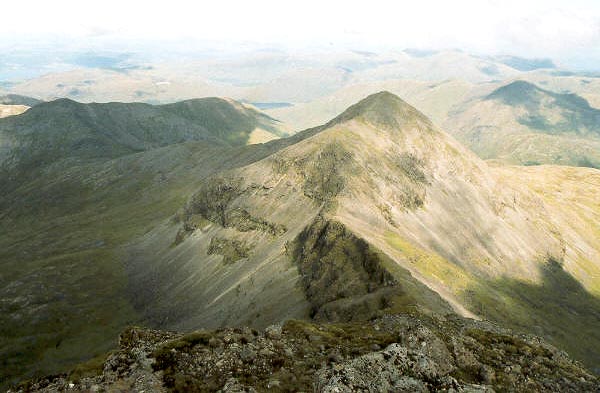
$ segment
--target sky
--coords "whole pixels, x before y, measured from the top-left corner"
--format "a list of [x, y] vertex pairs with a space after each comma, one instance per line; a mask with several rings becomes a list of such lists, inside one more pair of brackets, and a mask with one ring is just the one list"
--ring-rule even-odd
[[349, 0], [342, 1], [310, 0], [296, 1], [272, 0], [236, 1], [232, 0], [200, 1], [171, 0], [165, 1], [139, 0], [40, 0], [16, 1], [8, 0], [1, 5], [0, 48], [5, 52], [35, 45], [86, 47], [116, 49], [151, 43], [209, 43], [227, 48], [234, 48], [242, 43], [267, 46], [279, 46], [292, 49], [318, 47], [382, 50], [409, 48], [432, 49], [459, 49], [479, 54], [507, 54], [529, 57], [548, 57], [565, 66], [578, 69], [600, 69], [600, 3], [596, 0], [536, 0], [472, 1], [462, 0], [444, 1], [422, 0], [417, 1]]

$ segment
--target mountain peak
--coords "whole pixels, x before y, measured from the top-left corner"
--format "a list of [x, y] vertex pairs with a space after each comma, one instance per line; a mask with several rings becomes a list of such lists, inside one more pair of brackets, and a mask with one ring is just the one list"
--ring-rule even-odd
[[542, 94], [547, 92], [534, 84], [523, 80], [517, 80], [506, 85], [500, 87], [487, 96], [487, 99], [501, 101], [506, 104], [512, 105], [529, 104], [527, 103], [537, 102]]
[[61, 98], [57, 98], [53, 100], [45, 102], [44, 102], [38, 107], [41, 108], [64, 108], [79, 107], [85, 105], [77, 101], [76, 101], [69, 98], [63, 97]]
[[381, 91], [367, 97], [350, 107], [330, 123], [337, 124], [353, 120], [361, 120], [379, 127], [394, 128], [399, 128], [407, 124], [422, 123], [431, 126], [430, 120], [415, 108], [394, 94], [387, 91]]

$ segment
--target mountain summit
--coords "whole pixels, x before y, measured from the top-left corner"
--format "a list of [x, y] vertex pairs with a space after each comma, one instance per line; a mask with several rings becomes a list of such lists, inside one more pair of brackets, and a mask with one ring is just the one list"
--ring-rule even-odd
[[431, 123], [429, 119], [416, 109], [397, 96], [387, 91], [383, 91], [369, 96], [349, 108], [340, 115], [331, 121], [329, 125], [340, 123], [351, 120], [359, 120], [370, 123], [377, 126], [391, 128], [398, 128], [403, 127], [409, 124], [421, 124], [430, 126]]

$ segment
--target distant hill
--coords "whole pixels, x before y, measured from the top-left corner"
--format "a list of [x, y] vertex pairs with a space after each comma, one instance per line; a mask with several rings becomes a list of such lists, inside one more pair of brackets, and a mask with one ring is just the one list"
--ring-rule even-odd
[[524, 114], [519, 114], [518, 119], [519, 123], [533, 130], [549, 134], [570, 133], [580, 135], [600, 136], [600, 110], [591, 107], [585, 99], [575, 94], [561, 94], [542, 89], [531, 83], [523, 81], [515, 81], [496, 90], [484, 99], [493, 100], [514, 108], [525, 110]]
[[61, 99], [37, 105], [21, 116], [0, 119], [0, 161], [15, 167], [29, 168], [47, 165], [62, 159], [107, 159], [187, 141], [204, 141], [225, 146], [236, 146], [249, 144], [254, 133], [263, 133], [275, 138], [284, 135], [280, 128], [280, 123], [264, 114], [234, 101], [217, 98], [204, 98], [157, 106], [140, 103], [83, 104], [67, 99]]
[[22, 105], [30, 107], [36, 106], [44, 101], [30, 97], [14, 94], [8, 94], [6, 95], [0, 96], [0, 105]]
[[575, 94], [562, 94], [543, 89], [530, 82], [522, 81], [515, 81], [497, 89], [490, 94], [478, 99], [468, 101], [449, 114], [444, 126], [451, 133], [482, 157], [488, 159], [499, 159], [513, 163], [526, 164], [555, 164], [600, 167], [600, 110], [591, 107], [585, 99]]

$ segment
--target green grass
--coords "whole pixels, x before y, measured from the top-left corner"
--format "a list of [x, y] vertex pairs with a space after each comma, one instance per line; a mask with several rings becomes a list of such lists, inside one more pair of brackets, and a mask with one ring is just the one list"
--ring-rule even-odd
[[441, 283], [455, 291], [459, 291], [466, 288], [472, 283], [474, 278], [462, 268], [438, 255], [419, 248], [394, 233], [390, 232], [386, 235], [386, 242], [392, 247], [401, 252], [416, 269], [418, 271], [426, 277], [434, 278]]
[[[8, 233], [0, 241], [0, 258], [3, 262], [2, 282], [13, 289], [2, 292], [5, 299], [28, 298], [25, 302], [9, 303], [3, 306], [0, 349], [2, 347], [2, 384], [16, 377], [60, 372], [94, 354], [105, 352], [116, 345], [116, 338], [124, 326], [137, 320], [138, 315], [128, 300], [126, 275], [119, 249], [128, 240], [143, 234], [160, 220], [172, 213], [183, 203], [182, 196], [163, 194], [164, 199], [158, 198], [144, 202], [124, 196], [110, 193], [82, 206], [79, 198], [71, 213], [67, 202], [62, 205], [65, 211], [55, 211], [58, 207], [47, 209], [46, 214], [24, 219], [19, 215], [13, 220], [4, 223], [3, 233]], [[85, 199], [90, 194], [78, 193]], [[102, 209], [102, 205], [113, 206], [109, 209]]]
[[68, 378], [74, 381], [78, 381], [84, 378], [96, 376], [102, 374], [104, 363], [107, 359], [113, 352], [112, 351], [97, 356], [83, 363], [79, 364], [72, 369], [68, 374]]

